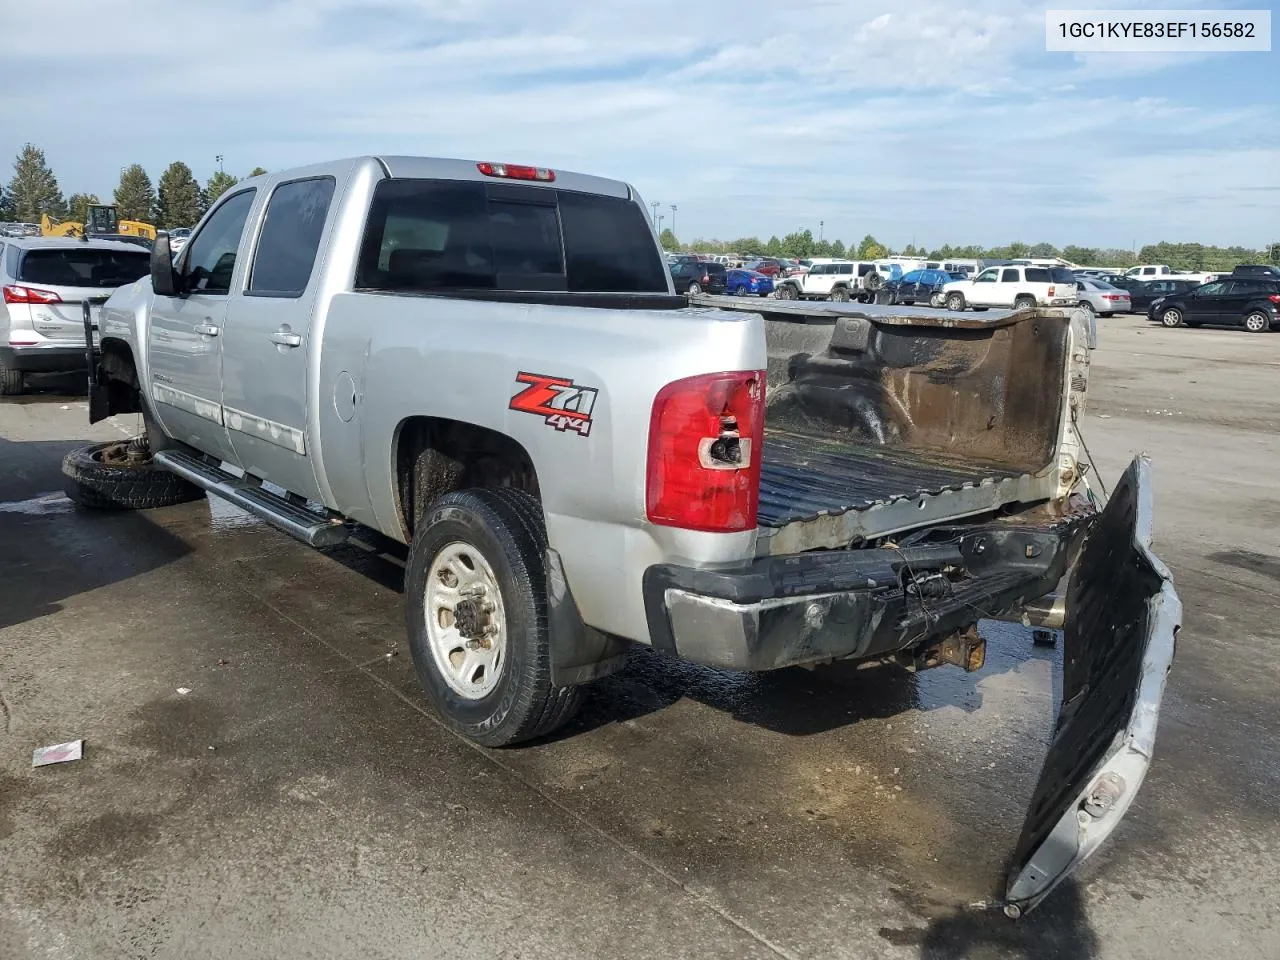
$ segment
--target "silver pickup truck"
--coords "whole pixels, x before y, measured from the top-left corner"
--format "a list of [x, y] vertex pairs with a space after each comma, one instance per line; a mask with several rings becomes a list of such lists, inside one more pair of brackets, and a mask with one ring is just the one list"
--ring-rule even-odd
[[63, 463], [67, 495], [85, 507], [150, 507], [216, 494], [313, 546], [329, 546], [369, 528], [409, 545], [405, 584], [407, 634], [420, 682], [449, 725], [479, 743], [500, 747], [549, 733], [572, 715], [584, 684], [620, 667], [632, 643], [715, 667], [759, 671], [845, 659], [979, 669], [985, 651], [977, 620], [997, 616], [1065, 627], [1062, 711], [1009, 874], [1008, 912], [1032, 907], [1112, 831], [1137, 792], [1147, 767], [1180, 610], [1168, 573], [1150, 551], [1152, 497], [1146, 461], [1134, 461], [1103, 508], [1085, 480], [1076, 422], [1085, 400], [1089, 352], [1083, 314], [1044, 310], [980, 316], [858, 305], [753, 303], [749, 312], [675, 297], [644, 203], [629, 184], [542, 167], [404, 157], [361, 157], [244, 180], [217, 200], [175, 259], [160, 233], [148, 277], [120, 290], [86, 323], [91, 419], [141, 412], [142, 437], [73, 451]]

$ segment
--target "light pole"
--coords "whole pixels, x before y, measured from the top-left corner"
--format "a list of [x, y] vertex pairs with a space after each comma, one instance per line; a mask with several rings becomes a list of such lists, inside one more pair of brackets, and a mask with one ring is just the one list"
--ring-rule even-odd
[[662, 224], [665, 217], [662, 215], [657, 215], [657, 227], [660, 237], [662, 233]]
[[657, 223], [657, 209], [661, 203], [655, 201], [649, 204], [652, 210], [652, 218], [653, 222]]
[[820, 231], [819, 242], [822, 242], [824, 238], [824, 220], [819, 220]]
[[215, 159], [218, 165], [218, 172], [221, 173], [223, 172], [223, 155], [216, 155]]
[[672, 222], [672, 226], [671, 228], [674, 235], [675, 233], [677, 204], [669, 204], [672, 216], [671, 215]]

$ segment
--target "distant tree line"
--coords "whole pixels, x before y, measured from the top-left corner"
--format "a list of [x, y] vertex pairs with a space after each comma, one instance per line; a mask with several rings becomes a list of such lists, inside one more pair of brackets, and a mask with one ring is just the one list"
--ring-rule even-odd
[[846, 257], [865, 260], [891, 255], [926, 258], [932, 260], [961, 259], [1008, 259], [1060, 257], [1081, 266], [1101, 266], [1127, 268], [1142, 263], [1167, 264], [1176, 270], [1199, 271], [1228, 270], [1241, 263], [1262, 261], [1280, 264], [1280, 244], [1273, 244], [1265, 251], [1240, 246], [1222, 247], [1192, 243], [1161, 242], [1144, 246], [1136, 255], [1129, 249], [1085, 247], [1070, 245], [1060, 248], [1046, 242], [1031, 244], [1016, 242], [997, 247], [943, 245], [935, 248], [910, 243], [901, 249], [891, 250], [870, 234], [857, 243], [846, 244], [840, 240], [815, 239], [810, 230], [797, 231], [780, 238], [774, 234], [766, 241], [756, 237], [743, 237], [729, 241], [698, 238], [687, 244], [681, 243], [670, 229], [664, 229], [659, 237], [663, 249], [674, 252], [683, 250], [721, 254], [756, 255], [794, 258], [825, 257]]
[[[162, 229], [193, 226], [213, 202], [242, 178], [221, 171], [215, 172], [202, 187], [187, 164], [177, 160], [165, 168], [156, 186], [140, 163], [123, 168], [111, 202], [117, 206], [119, 219], [148, 222]], [[49, 166], [43, 150], [28, 142], [14, 161], [14, 173], [7, 186], [0, 184], [0, 222], [39, 222], [44, 213], [55, 219], [85, 222], [89, 205], [103, 203], [96, 194], [75, 193], [64, 199], [58, 180]], [[266, 173], [265, 169], [257, 166], [248, 176]]]

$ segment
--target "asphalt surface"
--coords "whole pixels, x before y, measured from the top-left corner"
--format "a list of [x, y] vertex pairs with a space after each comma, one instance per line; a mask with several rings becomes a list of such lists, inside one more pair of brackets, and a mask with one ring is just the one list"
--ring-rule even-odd
[[[1276, 609], [1280, 601], [1280, 505], [1273, 482], [1280, 463], [1280, 335], [1157, 329], [1136, 318], [1103, 320], [1084, 435], [1107, 481], [1139, 450], [1155, 460], [1159, 552], [1173, 569], [1186, 614], [1149, 780], [1112, 841], [1035, 913], [1014, 924], [992, 907], [1047, 743], [1061, 671], [1061, 649], [1036, 647], [1021, 627], [988, 624], [988, 665], [981, 673], [830, 669], [756, 678], [689, 667], [637, 650], [625, 671], [596, 685], [581, 718], [554, 739], [518, 750], [482, 751], [445, 732], [417, 690], [403, 637], [398, 558], [356, 546], [313, 552], [214, 500], [142, 513], [81, 513], [60, 496], [59, 459], [78, 443], [127, 433], [132, 417], [91, 427], [72, 383], [0, 405], [0, 958], [48, 957], [661, 958], [714, 956], [836, 958], [1276, 958], [1280, 953], [1280, 736]], [[84, 737], [84, 760], [32, 770], [33, 748]]]

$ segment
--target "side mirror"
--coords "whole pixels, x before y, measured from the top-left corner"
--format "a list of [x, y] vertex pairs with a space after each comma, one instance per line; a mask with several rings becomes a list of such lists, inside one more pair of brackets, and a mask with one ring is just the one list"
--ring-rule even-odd
[[168, 232], [163, 230], [157, 232], [151, 252], [150, 271], [154, 293], [159, 296], [176, 296], [179, 292], [180, 282], [174, 267]]

